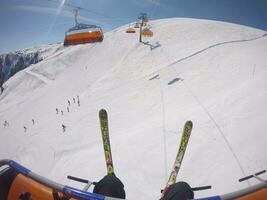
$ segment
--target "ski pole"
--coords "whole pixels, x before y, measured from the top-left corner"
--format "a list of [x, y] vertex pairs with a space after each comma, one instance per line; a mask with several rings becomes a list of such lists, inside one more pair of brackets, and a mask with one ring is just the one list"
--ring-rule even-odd
[[90, 187], [91, 185], [95, 185], [96, 183], [97, 182], [92, 182], [88, 180], [72, 176], [68, 175], [67, 177], [68, 179], [83, 183], [86, 183], [86, 185], [83, 189], [83, 191], [87, 191]]
[[241, 182], [249, 179], [254, 177], [258, 177], [257, 176], [262, 174], [266, 172], [266, 170], [262, 170], [262, 171], [256, 173], [252, 175], [247, 176], [240, 179], [239, 178], [239, 182]]
[[209, 185], [210, 186], [206, 186], [196, 187], [192, 188], [192, 191], [197, 191], [210, 189], [213, 187]]

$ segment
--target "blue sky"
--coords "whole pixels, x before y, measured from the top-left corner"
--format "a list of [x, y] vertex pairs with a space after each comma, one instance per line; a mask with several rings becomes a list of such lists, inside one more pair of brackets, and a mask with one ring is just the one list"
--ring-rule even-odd
[[79, 6], [92, 12], [84, 11], [80, 11], [78, 21], [86, 23], [100, 25], [105, 32], [135, 20], [141, 12], [146, 12], [149, 18], [154, 19], [177, 17], [208, 19], [230, 22], [259, 28], [267, 31], [267, 0], [0, 0], [0, 53], [31, 47], [35, 45], [58, 42], [62, 42], [64, 38], [64, 34], [66, 30], [74, 25], [73, 8], [66, 6], [62, 6], [63, 4]]

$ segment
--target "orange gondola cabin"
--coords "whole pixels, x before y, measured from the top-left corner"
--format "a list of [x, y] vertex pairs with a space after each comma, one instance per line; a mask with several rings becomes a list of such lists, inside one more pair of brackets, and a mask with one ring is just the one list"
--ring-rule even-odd
[[72, 45], [88, 43], [101, 42], [103, 41], [103, 33], [100, 27], [93, 25], [81, 24], [77, 24], [76, 26], [68, 30], [65, 35], [64, 44], [65, 46]]
[[153, 32], [149, 29], [148, 28], [144, 28], [142, 32], [142, 35], [148, 37], [152, 37], [153, 36]]
[[87, 43], [102, 42], [103, 40], [103, 33], [101, 27], [95, 25], [91, 25], [80, 23], [79, 24], [77, 20], [78, 10], [80, 9], [75, 9], [75, 26], [69, 29], [65, 34], [64, 42], [64, 46], [82, 44]]
[[127, 29], [126, 28], [126, 33], [135, 33], [136, 32], [135, 29], [134, 29], [130, 27]]

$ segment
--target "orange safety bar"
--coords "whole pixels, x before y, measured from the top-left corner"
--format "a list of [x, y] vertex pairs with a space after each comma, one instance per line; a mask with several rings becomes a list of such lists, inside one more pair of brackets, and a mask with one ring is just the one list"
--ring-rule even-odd
[[103, 36], [102, 32], [98, 31], [94, 31], [96, 32], [89, 32], [77, 33], [73, 34], [65, 35], [64, 45], [72, 45], [79, 44], [90, 43], [99, 42], [103, 41]]
[[267, 200], [267, 188], [263, 188], [259, 190], [252, 193], [247, 194], [244, 196], [238, 198], [235, 200]]
[[[29, 200], [54, 200], [53, 192], [54, 192], [51, 188], [44, 185], [36, 181], [21, 174], [18, 174], [14, 180], [9, 190], [8, 195], [8, 199], [6, 200], [21, 200], [23, 195], [28, 195], [30, 196]], [[63, 193], [59, 193], [55, 192], [59, 195], [59, 197], [63, 197]], [[71, 198], [71, 200], [76, 200], [72, 198]]]

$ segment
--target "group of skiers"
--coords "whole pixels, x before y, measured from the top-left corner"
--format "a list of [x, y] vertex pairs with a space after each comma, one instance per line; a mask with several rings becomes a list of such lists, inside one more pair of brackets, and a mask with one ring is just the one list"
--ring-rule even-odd
[[[77, 100], [76, 99], [74, 96], [72, 99], [74, 105], [76, 102], [77, 101], [77, 104], [80, 108], [80, 102], [79, 95], [77, 95]], [[67, 109], [68, 114], [70, 111], [71, 101], [70, 100], [66, 101], [68, 102]], [[59, 110], [60, 109], [56, 108], [56, 114], [59, 114]], [[62, 110], [60, 110], [61, 115], [64, 115], [64, 111]]]
[[[35, 120], [34, 119], [30, 120], [32, 121], [32, 125], [36, 124], [35, 123]], [[27, 127], [26, 126], [22, 127], [24, 128], [24, 132], [28, 131], [27, 130]]]
[[[77, 101], [77, 105], [80, 107], [80, 99], [78, 94], [75, 99], [75, 97], [72, 98], [73, 103], [74, 105]], [[9, 127], [9, 123], [6, 119], [3, 124], [4, 129], [5, 128]], [[65, 115], [64, 114], [63, 110], [58, 111], [60, 110], [57, 107], [56, 110], [56, 114], [59, 114], [60, 111], [61, 115]], [[67, 112], [70, 112], [70, 109], [69, 108], [71, 104], [71, 102], [72, 101], [68, 100]], [[62, 131], [65, 132], [66, 130], [67, 125], [66, 127], [66, 125], [62, 124]], [[24, 133], [25, 132], [27, 132], [27, 126], [23, 126]], [[35, 121], [33, 118], [32, 120], [32, 125], [36, 124], [35, 123]]]
[[[6, 119], [3, 124], [4, 129], [5, 128], [9, 127], [9, 123]], [[24, 132], [26, 132], [27, 131], [27, 127], [25, 126], [23, 126]], [[34, 119], [30, 120], [32, 121], [32, 125], [34, 125], [35, 124], [35, 120]]]
[[[75, 99], [75, 97], [72, 98], [72, 103], [75, 104], [76, 104], [77, 101], [77, 104], [80, 108], [80, 99], [78, 94]], [[67, 110], [68, 114], [70, 112], [71, 100], [68, 100], [67, 103], [68, 103], [67, 108]], [[62, 127], [62, 131], [65, 132], [67, 127], [66, 125], [62, 124], [61, 127]], [[60, 109], [56, 108], [56, 114], [59, 114], [59, 110]], [[64, 115], [64, 111], [62, 110], [60, 110], [61, 115]]]

